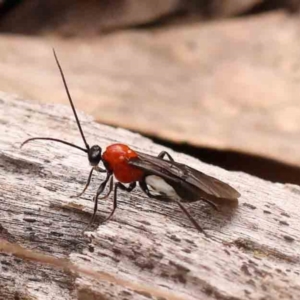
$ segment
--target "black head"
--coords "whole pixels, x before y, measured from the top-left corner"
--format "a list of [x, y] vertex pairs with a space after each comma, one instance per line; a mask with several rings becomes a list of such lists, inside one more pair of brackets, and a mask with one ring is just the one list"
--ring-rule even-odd
[[101, 157], [102, 151], [101, 147], [97, 145], [93, 145], [88, 151], [88, 158], [91, 166], [97, 166], [101, 160]]

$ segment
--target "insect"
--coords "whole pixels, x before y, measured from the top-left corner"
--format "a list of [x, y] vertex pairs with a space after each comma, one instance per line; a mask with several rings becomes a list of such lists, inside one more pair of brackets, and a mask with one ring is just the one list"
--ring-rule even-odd
[[[80, 150], [87, 153], [89, 162], [92, 167], [85, 186], [82, 192], [75, 197], [79, 197], [85, 192], [90, 183], [93, 172], [96, 171], [106, 173], [106, 178], [100, 185], [94, 197], [94, 211], [89, 223], [88, 227], [94, 222], [98, 206], [98, 199], [102, 199], [107, 198], [113, 190], [113, 207], [109, 215], [103, 222], [108, 221], [113, 215], [118, 205], [117, 196], [119, 189], [125, 191], [130, 192], [135, 188], [138, 182], [143, 192], [151, 198], [159, 200], [175, 202], [192, 223], [196, 229], [205, 234], [202, 228], [190, 214], [184, 206], [183, 202], [192, 202], [200, 200], [204, 201], [217, 210], [217, 207], [213, 200], [218, 199], [225, 203], [236, 201], [240, 195], [236, 190], [229, 185], [215, 178], [209, 176], [186, 165], [174, 161], [171, 155], [164, 151], [160, 153], [157, 157], [133, 150], [124, 144], [113, 144], [107, 147], [103, 154], [100, 146], [94, 144], [91, 148], [87, 142], [78, 118], [62, 69], [54, 49], [52, 50], [55, 58], [77, 125], [85, 146], [84, 148], [60, 139], [44, 137], [36, 137], [27, 139], [22, 143], [21, 147], [27, 143], [34, 140], [48, 140], [62, 143]], [[109, 187], [108, 193], [104, 196], [100, 197], [104, 190], [108, 183]], [[104, 169], [98, 165], [102, 161]], [[114, 184], [114, 176], [118, 180]]]

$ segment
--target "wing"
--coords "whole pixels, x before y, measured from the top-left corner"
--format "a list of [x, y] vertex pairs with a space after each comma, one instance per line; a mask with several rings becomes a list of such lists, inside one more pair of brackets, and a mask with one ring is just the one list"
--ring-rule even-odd
[[150, 174], [159, 176], [175, 184], [184, 185], [184, 183], [191, 185], [196, 188], [203, 192], [208, 196], [236, 201], [240, 197], [240, 193], [233, 188], [229, 185], [213, 177], [209, 176], [186, 165], [180, 163], [174, 162], [169, 161], [140, 152], [136, 152], [138, 155], [138, 157], [129, 160], [129, 164], [141, 169]]

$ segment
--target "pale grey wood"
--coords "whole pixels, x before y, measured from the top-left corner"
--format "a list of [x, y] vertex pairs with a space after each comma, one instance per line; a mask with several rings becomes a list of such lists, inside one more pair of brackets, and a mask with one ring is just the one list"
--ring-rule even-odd
[[[19, 100], [11, 96], [0, 93], [0, 186], [0, 237], [30, 249], [70, 260], [77, 265], [96, 271], [104, 271], [128, 281], [153, 287], [153, 290], [172, 292], [180, 299], [300, 299], [300, 243], [299, 239], [300, 201], [300, 187], [267, 182], [246, 174], [230, 172], [201, 162], [185, 155], [168, 150], [175, 159], [231, 184], [242, 194], [237, 209], [223, 207], [220, 212], [216, 212], [206, 205], [200, 202], [187, 206], [190, 211], [206, 229], [211, 238], [206, 238], [194, 229], [173, 203], [163, 203], [147, 198], [138, 188], [131, 193], [119, 192], [119, 206], [112, 220], [82, 235], [91, 214], [93, 205], [91, 200], [99, 184], [104, 178], [104, 174], [96, 174], [90, 187], [81, 199], [69, 198], [84, 187], [90, 168], [85, 154], [75, 149], [51, 142], [33, 142], [19, 149], [21, 142], [29, 137], [40, 136], [57, 137], [83, 146], [70, 106], [44, 105]], [[103, 299], [150, 299], [151, 295], [118, 285], [95, 280], [83, 275], [79, 277], [50, 267], [22, 261], [6, 254], [0, 254], [1, 267], [0, 274], [0, 295], [10, 300], [16, 294], [29, 296], [35, 299], [84, 299], [91, 295]], [[156, 155], [164, 148], [139, 135], [123, 130], [97, 124], [90, 117], [80, 114], [83, 129], [90, 144], [97, 143], [104, 148], [109, 144], [117, 142], [125, 143], [137, 150]], [[112, 205], [112, 197], [99, 203], [98, 222], [108, 214]]]

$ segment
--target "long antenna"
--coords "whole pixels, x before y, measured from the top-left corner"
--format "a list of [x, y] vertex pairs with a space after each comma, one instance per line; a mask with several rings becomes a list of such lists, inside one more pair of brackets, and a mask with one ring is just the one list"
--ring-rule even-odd
[[81, 127], [76, 111], [70, 94], [65, 78], [61, 67], [59, 62], [54, 48], [53, 49], [53, 53], [57, 64], [62, 78], [67, 95], [73, 111], [78, 127], [82, 137], [87, 150], [91, 149], [90, 148], [86, 140]]
[[20, 147], [22, 148], [24, 145], [33, 140], [49, 140], [59, 142], [70, 146], [78, 149], [87, 153], [88, 151], [88, 150], [74, 144], [58, 139], [53, 138], [39, 137], [33, 137], [35, 138], [30, 138], [26, 140], [22, 143]]

